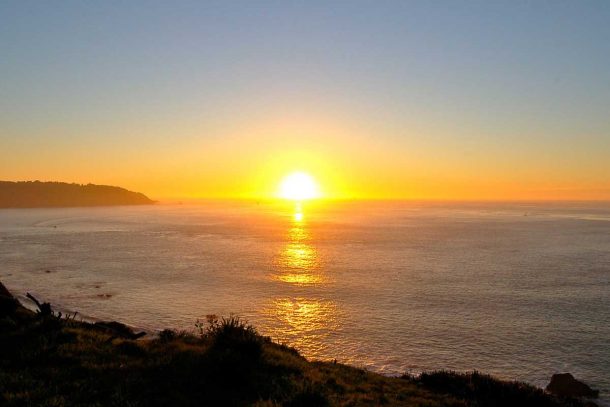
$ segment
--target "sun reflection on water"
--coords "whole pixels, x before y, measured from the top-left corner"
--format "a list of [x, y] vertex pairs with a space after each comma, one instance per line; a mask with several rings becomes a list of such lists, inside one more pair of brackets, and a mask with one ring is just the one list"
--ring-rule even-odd
[[276, 321], [271, 329], [270, 336], [279, 342], [288, 344], [294, 347], [308, 357], [321, 358], [325, 355], [324, 350], [327, 336], [338, 329], [339, 319], [336, 305], [332, 300], [310, 299], [300, 298], [278, 298], [271, 303], [269, 308], [263, 311]]
[[277, 262], [278, 272], [276, 279], [282, 282], [299, 285], [318, 284], [325, 281], [321, 272], [321, 267], [319, 255], [317, 250], [311, 242], [312, 238], [306, 224], [301, 206], [297, 204], [287, 236], [287, 242], [283, 247], [278, 257]]
[[335, 301], [325, 298], [320, 290], [332, 283], [325, 274], [320, 254], [315, 244], [315, 238], [303, 210], [301, 204], [297, 203], [294, 211], [290, 215], [285, 235], [285, 242], [281, 247], [276, 258], [272, 279], [280, 283], [281, 294], [269, 301], [262, 311], [266, 318], [265, 331], [275, 340], [295, 347], [306, 356], [319, 359], [327, 356], [325, 349], [328, 345], [328, 336], [338, 331], [342, 320], [339, 316], [338, 306]]

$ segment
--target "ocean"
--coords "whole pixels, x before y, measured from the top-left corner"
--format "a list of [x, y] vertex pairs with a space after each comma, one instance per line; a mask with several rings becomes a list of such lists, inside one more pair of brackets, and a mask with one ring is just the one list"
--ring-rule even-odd
[[610, 203], [491, 203], [359, 202], [315, 202], [302, 204], [217, 201], [197, 204], [120, 207], [0, 210], [0, 280], [24, 302], [26, 291], [62, 310], [79, 312], [77, 318], [115, 320], [152, 332], [167, 328], [194, 331], [194, 324], [208, 315], [238, 315], [275, 340], [295, 347], [310, 359], [331, 359], [392, 375], [440, 369], [483, 371], [505, 379], [517, 379], [544, 387], [555, 372], [570, 372], [601, 392], [602, 404], [610, 401]]

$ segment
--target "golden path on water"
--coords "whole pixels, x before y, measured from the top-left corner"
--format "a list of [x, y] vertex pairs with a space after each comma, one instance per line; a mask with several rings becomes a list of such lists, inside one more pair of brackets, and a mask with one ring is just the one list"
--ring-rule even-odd
[[269, 336], [281, 343], [285, 343], [296, 348], [307, 357], [320, 358], [328, 357], [324, 349], [328, 346], [326, 339], [332, 332], [337, 332], [339, 322], [337, 305], [333, 301], [316, 298], [295, 297], [297, 298], [278, 298], [269, 303], [268, 307], [263, 311], [274, 319], [274, 323]]
[[317, 249], [311, 242], [310, 232], [306, 227], [304, 216], [301, 207], [297, 204], [295, 212], [292, 217], [292, 222], [287, 234], [287, 242], [283, 247], [278, 257], [276, 264], [278, 271], [276, 279], [286, 283], [302, 285], [315, 284], [323, 283], [325, 280], [321, 271], [321, 265]]
[[285, 242], [278, 252], [274, 266], [275, 270], [271, 277], [282, 284], [285, 294], [271, 299], [263, 309], [263, 313], [271, 322], [267, 328], [269, 335], [279, 342], [288, 344], [296, 348], [308, 357], [321, 358], [325, 357], [326, 337], [337, 330], [339, 322], [337, 304], [332, 300], [320, 296], [316, 289], [331, 282], [325, 275], [322, 261], [301, 206], [298, 202], [290, 217]]

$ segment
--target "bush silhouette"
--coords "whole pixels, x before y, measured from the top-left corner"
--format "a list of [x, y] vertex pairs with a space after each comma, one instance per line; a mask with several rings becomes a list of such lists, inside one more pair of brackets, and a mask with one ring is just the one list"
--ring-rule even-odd
[[450, 371], [438, 371], [427, 373], [423, 373], [419, 376], [419, 380], [425, 387], [438, 392], [446, 393], [461, 399], [470, 401], [473, 405], [507, 407], [517, 406], [528, 407], [537, 407], [554, 406], [559, 405], [540, 389], [522, 382], [512, 381], [500, 381], [488, 375], [482, 374], [476, 371], [469, 373], [461, 373]]
[[254, 361], [261, 356], [262, 344], [262, 337], [257, 333], [256, 329], [237, 316], [232, 315], [228, 317], [218, 318], [214, 316], [208, 316], [208, 327], [203, 336], [211, 340], [211, 351], [228, 351], [239, 352], [242, 357]]

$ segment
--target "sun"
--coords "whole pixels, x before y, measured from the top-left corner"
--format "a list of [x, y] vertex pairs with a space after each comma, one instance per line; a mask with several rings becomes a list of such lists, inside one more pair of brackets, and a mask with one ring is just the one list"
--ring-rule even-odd
[[284, 177], [281, 182], [279, 187], [278, 196], [285, 199], [299, 201], [317, 198], [321, 195], [317, 184], [313, 177], [304, 172], [294, 172]]

